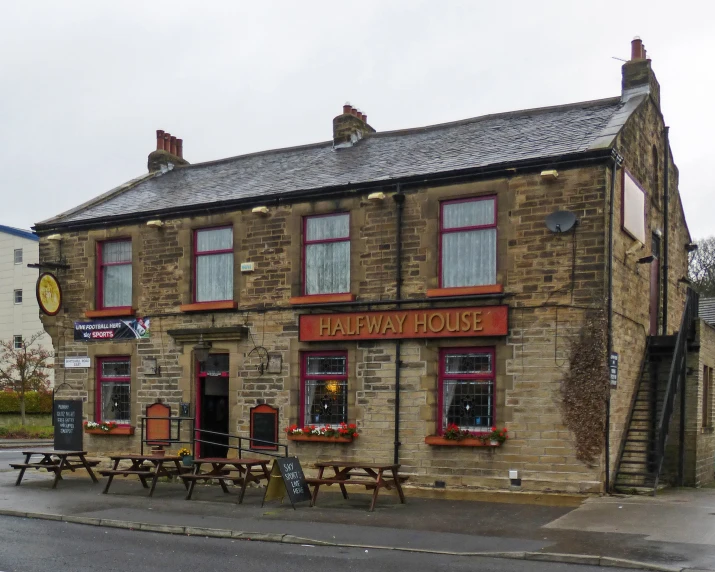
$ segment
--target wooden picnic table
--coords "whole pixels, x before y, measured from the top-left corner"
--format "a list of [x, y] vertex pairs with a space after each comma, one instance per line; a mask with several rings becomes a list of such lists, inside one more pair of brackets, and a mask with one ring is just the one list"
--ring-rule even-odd
[[[391, 491], [393, 486], [397, 490], [401, 503], [406, 503], [401, 484], [408, 477], [398, 475], [400, 464], [384, 464], [336, 461], [328, 462], [317, 462], [314, 466], [319, 469], [318, 478], [306, 478], [307, 483], [314, 486], [311, 505], [315, 506], [320, 486], [338, 484], [345, 499], [349, 499], [345, 484], [363, 485], [368, 490], [373, 490], [372, 501], [369, 510], [373, 512], [380, 489], [385, 488]], [[331, 468], [334, 474], [326, 477], [324, 473], [326, 468]], [[391, 474], [391, 478], [384, 478], [384, 473]]]
[[[47, 450], [44, 451], [21, 451], [25, 458], [24, 463], [11, 463], [10, 466], [14, 469], [19, 469], [20, 472], [16, 481], [16, 486], [20, 485], [21, 482], [27, 469], [45, 470], [48, 472], [54, 472], [55, 476], [53, 483], [52, 488], [56, 488], [58, 481], [62, 479], [61, 472], [68, 470], [74, 472], [78, 468], [85, 468], [95, 484], [98, 481], [91, 467], [98, 465], [99, 461], [86, 459], [87, 451]], [[37, 462], [30, 462], [33, 455], [38, 455], [43, 458]]]
[[[262, 479], [268, 481], [270, 474], [268, 467], [270, 460], [260, 459], [222, 458], [209, 457], [193, 459], [193, 472], [189, 474], [182, 474], [181, 479], [188, 484], [186, 499], [190, 500], [197, 480], [217, 480], [225, 494], [229, 492], [225, 481], [230, 480], [234, 485], [239, 483], [241, 487], [238, 499], [238, 504], [242, 503], [248, 483], [253, 482], [259, 483]], [[210, 465], [211, 469], [205, 472], [201, 472], [202, 465]], [[258, 467], [260, 472], [251, 472]]]
[[[113, 463], [112, 469], [100, 470], [100, 474], [108, 477], [108, 481], [102, 494], [107, 493], [115, 476], [122, 476], [137, 475], [144, 488], [150, 488], [149, 497], [153, 496], [157, 481], [161, 477], [172, 477], [185, 471], [181, 464], [181, 457], [175, 456], [127, 454], [109, 456]], [[124, 461], [131, 462], [129, 467], [120, 468], [119, 464]], [[148, 478], [152, 479], [151, 488], [147, 483]], [[166, 468], [165, 464], [174, 465]]]

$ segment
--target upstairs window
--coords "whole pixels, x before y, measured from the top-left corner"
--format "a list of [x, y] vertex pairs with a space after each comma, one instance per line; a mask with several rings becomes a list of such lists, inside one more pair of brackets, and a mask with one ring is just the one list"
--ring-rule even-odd
[[112, 308], [131, 307], [132, 303], [132, 245], [131, 240], [117, 240], [98, 243], [98, 298], [97, 303], [98, 309]]
[[23, 298], [23, 293], [22, 289], [18, 289], [14, 290], [14, 303], [17, 304], [22, 304]]
[[23, 261], [23, 252], [22, 248], [18, 249], [14, 249], [14, 264], [21, 264]]
[[301, 425], [334, 426], [348, 422], [347, 411], [347, 352], [317, 352], [303, 354], [303, 363], [301, 379], [302, 400]]
[[23, 347], [23, 339], [21, 335], [14, 335], [13, 338], [13, 345], [14, 349], [22, 349]]
[[496, 284], [496, 241], [497, 237], [496, 220], [496, 197], [485, 197], [473, 199], [449, 201], [441, 203], [440, 232], [440, 287], [444, 288], [489, 285]]
[[97, 358], [97, 365], [98, 371], [97, 382], [98, 386], [97, 393], [96, 422], [113, 421], [120, 425], [130, 425], [131, 381], [131, 363], [129, 357], [112, 358]]
[[439, 410], [440, 430], [444, 431], [448, 425], [456, 425], [461, 429], [472, 431], [489, 431], [495, 424], [494, 397], [494, 351], [490, 348], [475, 348], [471, 349], [442, 349], [440, 357], [439, 395]]
[[713, 425], [713, 406], [712, 402], [713, 398], [713, 368], [704, 365], [703, 370], [703, 388], [702, 411], [702, 426], [705, 428], [711, 428]]
[[194, 302], [225, 301], [233, 300], [233, 265], [234, 261], [233, 248], [233, 235], [231, 227], [195, 230], [195, 265], [195, 283]]
[[350, 254], [349, 213], [341, 214], [305, 217], [304, 222], [304, 291], [305, 295], [325, 294], [350, 293]]

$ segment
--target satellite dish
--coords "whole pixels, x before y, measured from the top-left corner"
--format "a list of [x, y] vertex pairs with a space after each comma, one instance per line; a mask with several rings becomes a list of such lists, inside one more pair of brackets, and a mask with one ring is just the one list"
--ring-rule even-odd
[[573, 212], [567, 211], [556, 211], [546, 217], [546, 225], [549, 230], [553, 232], [560, 233], [566, 232], [572, 229], [577, 223], [577, 217]]

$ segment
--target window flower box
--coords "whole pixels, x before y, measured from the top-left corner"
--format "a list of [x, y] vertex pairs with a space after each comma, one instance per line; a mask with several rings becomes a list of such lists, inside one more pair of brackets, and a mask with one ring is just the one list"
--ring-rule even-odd
[[291, 441], [312, 442], [337, 443], [351, 443], [354, 439], [351, 437], [324, 436], [298, 435], [292, 435], [288, 434], [287, 439]]
[[442, 436], [437, 435], [425, 436], [425, 443], [432, 446], [480, 447], [489, 447], [494, 448], [502, 446], [500, 442], [485, 441], [478, 438], [465, 438], [460, 440], [448, 439]]
[[92, 421], [86, 421], [84, 424], [84, 431], [86, 434], [101, 435], [122, 435], [127, 436], [134, 435], [135, 429], [133, 426], [123, 425], [125, 426], [119, 426], [113, 422], [102, 422], [100, 423]]
[[491, 430], [483, 432], [473, 432], [463, 429], [454, 424], [449, 424], [442, 435], [425, 436], [425, 443], [429, 445], [444, 446], [483, 447], [499, 447], [509, 438], [507, 428], [498, 429], [497, 427], [492, 427]]
[[296, 425], [292, 425], [285, 429], [288, 440], [296, 441], [311, 442], [350, 443], [360, 435], [355, 424], [340, 423], [336, 428], [329, 425], [319, 427], [314, 425], [306, 426], [301, 428]]

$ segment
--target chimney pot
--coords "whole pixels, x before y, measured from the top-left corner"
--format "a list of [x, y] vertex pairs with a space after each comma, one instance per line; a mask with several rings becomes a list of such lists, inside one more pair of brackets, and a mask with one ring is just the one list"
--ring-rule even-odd
[[176, 138], [175, 136], [171, 136], [170, 141], [170, 153], [173, 155], [177, 155]]
[[343, 106], [343, 114], [350, 114], [351, 112], [351, 106], [349, 103], [345, 103]]
[[179, 158], [183, 158], [183, 140], [181, 139], [176, 139], [177, 153], [177, 154]]
[[642, 40], [637, 36], [631, 41], [631, 61], [636, 60], [644, 59], [643, 56], [643, 47]]
[[162, 130], [158, 130], [156, 131], [157, 143], [157, 150], [163, 150], [164, 148], [164, 131]]
[[164, 150], [168, 152], [170, 152], [170, 140], [171, 136], [170, 133], [166, 132], [164, 134]]
[[350, 113], [352, 114], [350, 115], [357, 116], [358, 112], [356, 108], [352, 107], [351, 108]]
[[367, 115], [363, 113], [363, 114], [362, 118], [365, 123], [367, 123]]
[[647, 59], [647, 53], [645, 47], [645, 45], [642, 45], [642, 55], [643, 59]]

